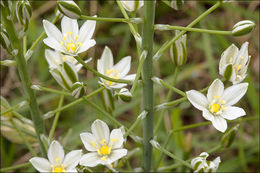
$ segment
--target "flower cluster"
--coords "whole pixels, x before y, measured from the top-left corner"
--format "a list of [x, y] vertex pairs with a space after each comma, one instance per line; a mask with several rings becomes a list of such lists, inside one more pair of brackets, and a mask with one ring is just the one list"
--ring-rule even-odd
[[78, 172], [76, 168], [78, 164], [83, 166], [90, 167], [94, 167], [100, 164], [110, 167], [112, 167], [112, 163], [127, 155], [127, 150], [123, 148], [123, 144], [125, 140], [121, 128], [117, 129], [113, 129], [110, 134], [109, 128], [106, 123], [100, 120], [95, 120], [91, 126], [92, 133], [85, 132], [80, 134], [80, 137], [83, 143], [85, 148], [90, 152], [82, 156], [82, 150], [74, 150], [70, 152], [65, 156], [63, 148], [58, 141], [52, 141], [49, 147], [48, 152], [48, 159], [38, 157], [34, 157], [30, 159], [31, 164], [40, 172]]

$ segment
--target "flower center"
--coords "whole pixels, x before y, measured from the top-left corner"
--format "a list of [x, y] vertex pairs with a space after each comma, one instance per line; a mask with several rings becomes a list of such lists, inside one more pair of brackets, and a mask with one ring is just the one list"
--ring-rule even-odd
[[100, 150], [100, 152], [102, 155], [106, 155], [110, 154], [111, 150], [111, 147], [106, 146], [108, 145], [103, 145]]
[[214, 113], [218, 112], [220, 108], [220, 105], [218, 104], [212, 104], [210, 107], [210, 111]]
[[75, 43], [68, 43], [67, 46], [67, 50], [69, 51], [73, 51], [74, 53], [77, 47]]
[[[119, 70], [116, 70], [112, 68], [113, 69], [107, 69], [105, 73], [107, 77], [108, 76], [111, 78], [115, 79], [119, 79], [120, 75], [121, 74], [117, 71]], [[108, 85], [111, 85], [115, 82], [110, 81], [107, 81]]]
[[52, 172], [57, 173], [67, 172], [66, 171], [65, 166], [63, 163], [62, 165], [56, 166], [52, 165]]
[[226, 110], [225, 102], [226, 103], [224, 100], [220, 99], [220, 96], [218, 95], [216, 95], [212, 101], [209, 107], [210, 112], [214, 114], [220, 114], [224, 111], [222, 110]]
[[64, 35], [63, 39], [64, 40], [60, 42], [60, 45], [65, 47], [66, 50], [71, 53], [75, 53], [80, 46], [82, 46], [82, 43], [78, 41], [78, 36], [77, 34], [74, 38], [73, 36], [73, 32], [68, 32]]

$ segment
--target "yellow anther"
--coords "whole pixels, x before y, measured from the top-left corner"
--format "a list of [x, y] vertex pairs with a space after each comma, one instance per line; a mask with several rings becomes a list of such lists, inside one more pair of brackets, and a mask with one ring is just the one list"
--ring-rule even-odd
[[62, 40], [60, 43], [61, 47], [64, 43]]
[[105, 156], [104, 156], [100, 158], [102, 159], [101, 160], [107, 161], [105, 160], [107, 160]]
[[78, 39], [78, 35], [77, 34], [74, 38], [76, 41]]
[[118, 70], [113, 69], [113, 73], [118, 73]]
[[77, 47], [75, 43], [68, 43], [67, 46], [67, 50], [70, 51], [70, 50], [74, 52], [75, 52]]
[[64, 42], [67, 38], [66, 34], [63, 38]]
[[114, 138], [110, 139], [113, 141], [111, 142], [117, 142], [118, 140]]
[[91, 143], [93, 147], [96, 147], [96, 145], [94, 141], [91, 142]]
[[242, 65], [241, 64], [236, 67], [236, 71], [239, 71], [241, 69]]
[[70, 31], [71, 32], [67, 32], [67, 35], [72, 35], [74, 33]]
[[106, 142], [105, 138], [104, 140], [103, 138], [100, 142], [101, 145], [104, 145]]
[[64, 61], [68, 60], [68, 59], [65, 55], [63, 58]]
[[217, 95], [213, 97], [215, 98], [213, 99], [216, 99], [221, 98], [219, 97], [221, 96]]
[[110, 154], [111, 150], [111, 147], [109, 147], [105, 145], [103, 145], [99, 151], [99, 153], [103, 155], [107, 155]]
[[61, 167], [55, 167], [52, 172], [59, 173], [66, 172], [66, 170]]
[[61, 159], [59, 157], [54, 160], [57, 162]]
[[220, 107], [224, 110], [226, 110], [226, 106], [223, 105]]
[[215, 113], [219, 111], [220, 107], [220, 105], [218, 104], [212, 104], [210, 107], [210, 111], [213, 113]]
[[77, 43], [81, 46], [82, 46], [82, 43], [80, 42]]
[[225, 104], [227, 102], [225, 101], [220, 99], [219, 101], [221, 104]]
[[106, 75], [110, 75], [112, 72], [112, 70], [107, 69], [106, 71]]

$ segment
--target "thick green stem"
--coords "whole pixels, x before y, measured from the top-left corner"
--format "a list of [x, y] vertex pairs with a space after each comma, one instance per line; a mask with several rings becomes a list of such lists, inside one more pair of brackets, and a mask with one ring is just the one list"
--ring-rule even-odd
[[153, 75], [153, 43], [154, 31], [153, 29], [155, 13], [155, 2], [157, 1], [145, 1], [144, 4], [144, 18], [142, 42], [142, 50], [147, 50], [147, 56], [144, 63], [143, 68], [143, 102], [144, 110], [148, 112], [148, 113], [144, 119], [143, 130], [143, 163], [142, 161], [144, 172], [148, 172], [152, 170], [152, 146], [149, 141], [153, 138], [153, 112], [154, 114], [153, 107], [153, 82], [151, 79]]
[[46, 156], [46, 152], [44, 148], [43, 144], [41, 140], [40, 135], [45, 133], [45, 129], [43, 121], [40, 115], [39, 107], [38, 106], [35, 93], [34, 92], [31, 88], [31, 80], [29, 74], [27, 65], [23, 54], [23, 50], [21, 46], [17, 35], [17, 31], [15, 30], [13, 22], [11, 20], [7, 19], [8, 13], [7, 8], [5, 8], [1, 9], [2, 18], [3, 20], [10, 39], [10, 43], [11, 43], [14, 50], [17, 51], [16, 55], [14, 56], [16, 60], [19, 74], [21, 80], [23, 85], [27, 101], [29, 102], [30, 111], [32, 119], [34, 123], [34, 125], [36, 132], [38, 141], [40, 145], [41, 152], [43, 156]]

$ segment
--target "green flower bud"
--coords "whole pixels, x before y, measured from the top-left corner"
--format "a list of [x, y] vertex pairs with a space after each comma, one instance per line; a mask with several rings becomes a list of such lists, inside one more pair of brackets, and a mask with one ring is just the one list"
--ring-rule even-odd
[[[187, 35], [185, 34], [183, 35], [179, 38], [179, 39], [174, 42], [176, 43], [173, 43], [170, 49], [170, 53], [171, 57], [174, 62], [176, 66], [181, 66], [186, 63], [187, 59]], [[179, 32], [180, 31], [176, 30], [176, 34], [175, 34], [176, 36]]]
[[[11, 47], [9, 38], [8, 34], [5, 29], [2, 29], [1, 30], [0, 37], [1, 45], [10, 55], [11, 53]], [[0, 27], [2, 28], [2, 26]]]
[[8, 9], [8, 13], [9, 17], [10, 17], [12, 10], [12, 1], [10, 0], [2, 0], [0, 1], [1, 7], [2, 8], [7, 8]]
[[234, 139], [239, 127], [239, 124], [236, 125], [228, 130], [228, 131], [224, 133], [221, 139], [221, 145], [225, 148], [227, 148], [233, 143]]
[[173, 9], [177, 10], [181, 9], [184, 3], [184, 0], [172, 0], [171, 3], [171, 5], [170, 5]]
[[241, 21], [235, 24], [232, 29], [232, 35], [236, 36], [240, 36], [245, 35], [251, 32], [255, 26], [255, 23], [249, 20], [245, 20]]
[[112, 90], [108, 89], [106, 89], [102, 91], [101, 94], [102, 102], [106, 110], [106, 111], [111, 112], [113, 111], [115, 107], [114, 104], [114, 98], [112, 94]]
[[132, 98], [132, 94], [131, 93], [128, 89], [124, 88], [122, 88], [117, 94], [122, 101], [126, 102], [130, 102]]
[[74, 1], [60, 0], [57, 3], [58, 6], [57, 6], [60, 12], [69, 17], [73, 19], [78, 19], [81, 15], [81, 10]]
[[72, 96], [76, 98], [78, 98], [82, 96], [86, 93], [86, 85], [82, 82], [75, 82], [72, 86]]
[[29, 26], [30, 19], [32, 15], [32, 9], [30, 4], [29, 1], [25, 0], [21, 0], [23, 1], [18, 1], [16, 5], [16, 14], [18, 21], [22, 26], [23, 24], [23, 29], [25, 32], [28, 28], [28, 24]]

